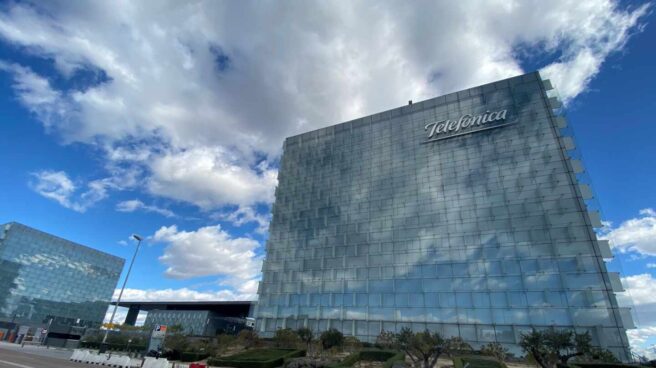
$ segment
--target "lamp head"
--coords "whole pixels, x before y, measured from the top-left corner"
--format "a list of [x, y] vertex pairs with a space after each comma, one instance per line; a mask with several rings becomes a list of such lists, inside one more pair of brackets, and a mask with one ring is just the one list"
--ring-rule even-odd
[[135, 234], [132, 234], [132, 236], [135, 240], [140, 241], [142, 241], [142, 239], [139, 235]]

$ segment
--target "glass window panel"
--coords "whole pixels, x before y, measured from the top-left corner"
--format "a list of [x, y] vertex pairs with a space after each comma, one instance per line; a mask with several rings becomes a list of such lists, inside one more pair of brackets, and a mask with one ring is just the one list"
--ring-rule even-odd
[[408, 294], [404, 293], [399, 293], [395, 294], [395, 305], [398, 307], [404, 307], [408, 306]]
[[506, 294], [503, 292], [493, 292], [489, 294], [490, 296], [491, 305], [494, 307], [507, 307], [508, 305]]
[[527, 306], [526, 295], [524, 292], [510, 292], [508, 293], [508, 297], [509, 305], [512, 307], [523, 307]]
[[368, 305], [372, 307], [380, 307], [382, 303], [381, 296], [381, 294], [375, 293], [371, 293], [373, 294], [369, 294], [369, 296]]
[[489, 293], [478, 292], [476, 293], [472, 293], [473, 305], [474, 307], [479, 308], [483, 308], [488, 307], [490, 306], [490, 302]]
[[369, 283], [369, 291], [372, 292], [393, 292], [394, 290], [394, 284], [393, 280], [370, 280]]
[[361, 307], [367, 306], [368, 304], [368, 294], [358, 293], [360, 294], [356, 294], [356, 306]]
[[447, 307], [455, 307], [456, 305], [455, 294], [453, 293], [439, 293], [439, 299], [440, 307], [444, 308]]
[[494, 326], [486, 325], [478, 325], [477, 328], [478, 335], [478, 339], [479, 341], [488, 342], [492, 342], [496, 341], [496, 334]]
[[465, 293], [459, 292], [457, 293], [456, 294], [456, 303], [458, 307], [462, 307], [469, 308], [473, 307], [472, 296], [471, 298], [471, 293]]

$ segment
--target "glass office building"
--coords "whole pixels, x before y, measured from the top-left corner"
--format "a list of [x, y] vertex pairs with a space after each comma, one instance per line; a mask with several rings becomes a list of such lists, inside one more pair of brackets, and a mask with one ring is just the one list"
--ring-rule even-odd
[[53, 326], [76, 326], [99, 327], [104, 318], [111, 298], [124, 264], [123, 259], [65, 240], [18, 223], [13, 222], [0, 226], [0, 321], [33, 327], [47, 327], [52, 318]]
[[551, 85], [534, 72], [291, 137], [285, 140], [256, 313], [258, 332], [270, 337], [277, 328], [307, 326], [318, 332], [333, 327], [366, 341], [374, 341], [381, 331], [399, 331], [402, 327], [440, 332], [444, 336], [460, 336], [475, 347], [497, 341], [519, 354], [517, 343], [521, 334], [534, 328], [564, 328], [590, 332], [595, 344], [609, 349], [624, 360], [629, 355], [625, 329], [633, 326], [627, 309], [619, 308], [614, 293], [622, 290], [617, 273], [608, 273], [603, 259], [612, 256], [607, 242], [597, 240], [594, 228], [601, 226], [598, 213], [590, 210], [591, 188], [578, 180], [583, 165], [572, 157], [575, 147], [572, 138], [565, 135], [566, 120], [560, 115], [560, 102], [550, 96]]

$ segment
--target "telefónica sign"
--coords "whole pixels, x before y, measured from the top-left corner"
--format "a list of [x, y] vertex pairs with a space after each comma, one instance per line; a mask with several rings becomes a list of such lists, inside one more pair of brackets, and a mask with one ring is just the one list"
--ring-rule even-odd
[[[484, 126], [490, 123], [506, 120], [507, 110], [502, 110], [493, 112], [487, 111], [485, 113], [473, 116], [469, 114], [462, 115], [458, 120], [444, 120], [427, 124], [424, 130], [428, 132], [427, 140], [424, 143], [453, 137], [493, 128], [504, 126], [508, 124], [488, 126]], [[476, 127], [483, 127], [477, 130]]]

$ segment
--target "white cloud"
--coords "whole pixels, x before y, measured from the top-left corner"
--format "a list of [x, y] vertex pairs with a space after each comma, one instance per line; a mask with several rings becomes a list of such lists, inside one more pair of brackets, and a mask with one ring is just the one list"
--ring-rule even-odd
[[631, 33], [637, 31], [648, 6], [624, 10], [614, 0], [574, 1], [468, 1], [415, 4], [386, 2], [240, 3], [218, 2], [100, 2], [10, 3], [0, 13], [0, 38], [34, 55], [52, 60], [61, 78], [72, 78], [80, 71], [103, 71], [108, 79], [82, 89], [59, 89], [27, 68], [16, 66], [2, 68], [14, 74], [19, 99], [65, 141], [99, 145], [106, 153], [106, 160], [117, 160], [142, 168], [151, 193], [215, 209], [227, 204], [246, 206], [271, 200], [276, 170], [256, 168], [263, 158], [269, 168], [278, 158], [284, 137], [404, 104], [409, 99], [418, 100], [522, 73], [520, 56], [563, 55], [541, 69], [552, 78], [566, 101], [583, 92], [609, 54], [622, 49]]
[[259, 166], [252, 168], [248, 167], [248, 163], [239, 162], [233, 155], [221, 149], [203, 147], [176, 153], [170, 153], [157, 158], [151, 162], [152, 175], [148, 183], [148, 188], [151, 193], [182, 200], [195, 204], [202, 208], [207, 209], [218, 207], [228, 204], [250, 205], [258, 203], [269, 203], [273, 201], [273, 193], [277, 180], [277, 170], [270, 168], [263, 161]]
[[618, 301], [621, 306], [630, 307], [633, 311], [634, 321], [638, 328], [633, 330], [627, 330], [627, 334], [633, 349], [640, 354], [650, 356], [655, 359], [653, 352], [650, 352], [646, 344], [650, 338], [653, 340], [656, 336], [656, 297], [656, 278], [648, 273], [622, 277], [622, 283], [626, 291], [622, 293], [617, 294]]
[[[126, 288], [122, 297], [122, 301], [221, 301], [244, 300], [252, 300], [250, 295], [239, 294], [229, 290], [209, 291], [198, 291], [187, 288], [173, 289], [134, 289]], [[116, 289], [114, 293], [113, 300], [117, 300], [121, 289]]]
[[[551, 64], [540, 70], [545, 76], [551, 78], [563, 99], [567, 102], [584, 91], [590, 82], [600, 70], [601, 65], [610, 53], [624, 48], [629, 36], [640, 17], [647, 13], [648, 4], [632, 12], [620, 13], [614, 11], [617, 3], [610, 1], [589, 1], [585, 2], [577, 1], [568, 4], [570, 8], [568, 13], [563, 13], [560, 22], [575, 22], [579, 19], [579, 24], [564, 27], [566, 34], [573, 32], [581, 32], [578, 36], [564, 36], [572, 44], [565, 48], [560, 61]], [[574, 18], [584, 15], [588, 15], [581, 18]]]
[[174, 217], [175, 215], [172, 211], [167, 209], [158, 207], [153, 205], [147, 205], [138, 199], [129, 200], [120, 202], [116, 204], [116, 210], [120, 212], [132, 212], [140, 210], [147, 212], [157, 213], [166, 217]]
[[78, 194], [78, 188], [65, 172], [61, 171], [46, 171], [35, 172], [31, 175], [35, 178], [31, 183], [31, 188], [39, 194], [58, 203], [63, 206], [78, 212], [85, 212], [89, 206], [102, 199], [106, 196], [106, 189], [100, 182], [96, 181], [88, 183], [88, 188], [85, 192]]
[[[622, 278], [622, 283], [628, 293], [618, 295], [622, 297], [630, 297], [630, 299], [619, 299], [626, 305], [631, 301], [633, 305], [640, 306], [653, 304], [656, 308], [656, 298], [654, 297], [656, 294], [656, 281], [650, 273], [645, 273], [636, 275], [628, 276]], [[656, 315], [654, 315], [654, 321], [656, 324]]]
[[261, 245], [256, 241], [249, 238], [238, 238], [232, 237], [218, 226], [203, 227], [193, 231], [181, 231], [174, 225], [169, 227], [162, 227], [152, 237], [153, 241], [166, 243], [163, 255], [159, 257], [160, 262], [168, 266], [165, 275], [172, 278], [185, 279], [203, 276], [220, 276], [224, 278], [222, 283], [232, 287], [241, 293], [256, 293], [256, 280], [261, 269], [262, 258], [257, 256], [255, 250]]
[[633, 353], [639, 356], [643, 356], [649, 359], [656, 359], [656, 345], [652, 344], [651, 347], [648, 343], [648, 340], [656, 335], [656, 325], [642, 328], [639, 328], [631, 330], [627, 330], [627, 335], [629, 339], [632, 349]]
[[656, 212], [650, 208], [640, 210], [640, 216], [623, 222], [618, 227], [614, 227], [609, 223], [606, 224], [600, 235], [601, 238], [610, 240], [612, 247], [621, 252], [636, 252], [645, 255], [656, 256]]
[[649, 263], [645, 266], [648, 268], [656, 268], [656, 263]]
[[263, 234], [267, 232], [271, 218], [270, 214], [260, 214], [252, 207], [239, 206], [236, 210], [219, 212], [212, 214], [211, 218], [221, 221], [227, 221], [236, 226], [241, 226], [250, 223], [256, 223], [257, 227], [256, 232]]
[[[113, 320], [114, 324], [123, 324], [127, 316], [128, 308], [118, 307], [116, 313]], [[135, 325], [138, 326], [143, 326], [144, 323], [147, 316], [147, 311], [140, 311], [137, 318]], [[105, 324], [110, 322], [114, 307], [115, 306], [111, 305], [107, 309], [105, 317], [103, 321]]]
[[61, 171], [57, 171], [43, 170], [32, 174], [33, 179], [30, 183], [30, 187], [39, 194], [49, 199], [56, 201], [61, 205], [72, 210], [83, 213], [90, 207], [96, 203], [106, 198], [109, 190], [119, 190], [128, 188], [134, 185], [136, 180], [131, 172], [127, 171], [114, 171], [115, 176], [89, 181], [82, 188], [71, 180], [65, 172]]
[[13, 88], [20, 103], [38, 117], [43, 123], [46, 128], [58, 123], [62, 120], [70, 118], [71, 111], [61, 92], [54, 90], [47, 79], [33, 72], [28, 68], [16, 64], [4, 62], [0, 60], [0, 70], [10, 72], [13, 76], [14, 81]]

